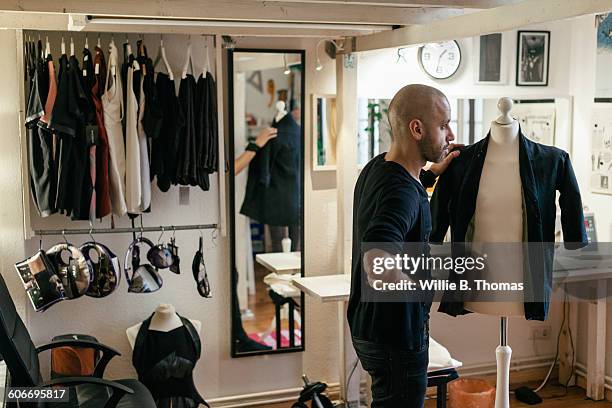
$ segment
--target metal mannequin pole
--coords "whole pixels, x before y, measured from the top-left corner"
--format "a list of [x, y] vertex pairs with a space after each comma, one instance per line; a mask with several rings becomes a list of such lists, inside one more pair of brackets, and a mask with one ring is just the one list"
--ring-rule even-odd
[[497, 373], [495, 408], [510, 408], [509, 397], [509, 382], [510, 362], [512, 350], [507, 344], [508, 342], [508, 317], [501, 317], [500, 326], [500, 345], [496, 348]]

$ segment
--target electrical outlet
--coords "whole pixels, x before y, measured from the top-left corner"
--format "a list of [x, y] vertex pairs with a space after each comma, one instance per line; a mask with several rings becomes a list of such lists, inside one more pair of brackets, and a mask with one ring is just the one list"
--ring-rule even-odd
[[548, 339], [551, 337], [551, 331], [552, 329], [550, 325], [540, 325], [532, 327], [531, 332], [531, 339], [543, 340]]

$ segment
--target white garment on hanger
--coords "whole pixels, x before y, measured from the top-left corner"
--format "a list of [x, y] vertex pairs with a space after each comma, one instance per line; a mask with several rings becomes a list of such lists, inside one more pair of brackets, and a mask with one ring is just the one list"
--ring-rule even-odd
[[142, 201], [142, 183], [140, 157], [140, 146], [138, 132], [138, 104], [133, 89], [133, 78], [134, 68], [133, 64], [129, 64], [127, 72], [127, 81], [126, 85], [127, 97], [126, 96], [127, 104], [125, 112], [126, 116], [126, 197], [128, 212], [132, 214], [140, 214], [142, 211], [141, 207]]
[[[123, 107], [123, 95], [121, 77], [119, 74], [118, 57], [118, 50], [112, 42], [109, 47], [109, 59], [105, 85], [105, 90], [102, 99], [104, 118], [104, 125], [108, 136], [109, 148], [109, 163], [110, 197], [114, 215], [121, 216], [127, 213], [125, 194], [125, 178], [126, 170], [124, 140], [122, 125]], [[109, 87], [110, 80], [112, 77], [112, 85]]]
[[145, 211], [151, 204], [151, 189], [149, 152], [147, 142], [147, 137], [144, 130], [143, 122], [146, 100], [143, 86], [145, 75], [141, 75], [140, 86], [140, 99], [138, 121], [138, 137], [140, 153], [141, 194], [141, 200], [140, 207], [141, 211]]

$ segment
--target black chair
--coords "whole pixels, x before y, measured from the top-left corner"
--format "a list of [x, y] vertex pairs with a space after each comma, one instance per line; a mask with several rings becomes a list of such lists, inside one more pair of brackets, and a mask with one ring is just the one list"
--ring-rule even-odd
[[[134, 379], [126, 379], [111, 381], [102, 378], [106, 366], [113, 357], [121, 354], [115, 350], [98, 342], [78, 340], [59, 340], [35, 348], [27, 329], [17, 312], [4, 280], [0, 274], [0, 354], [4, 360], [8, 369], [9, 385], [13, 387], [45, 387], [60, 386], [69, 387], [70, 403], [57, 403], [57, 407], [128, 408], [155, 408], [156, 406], [151, 394], [143, 384]], [[43, 351], [63, 346], [82, 347], [92, 348], [101, 351], [102, 355], [95, 368], [93, 376], [89, 377], [68, 377], [58, 378], [44, 382], [40, 372], [38, 354]], [[20, 403], [20, 407], [29, 406]], [[8, 407], [17, 405], [9, 403]], [[55, 406], [50, 403], [46, 406]]]

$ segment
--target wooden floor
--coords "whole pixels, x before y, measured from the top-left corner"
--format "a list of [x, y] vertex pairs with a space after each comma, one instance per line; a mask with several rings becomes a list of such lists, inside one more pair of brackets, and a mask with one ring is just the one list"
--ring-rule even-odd
[[254, 261], [254, 271], [256, 287], [255, 294], [248, 296], [248, 307], [254, 315], [254, 319], [250, 320], [243, 318], [243, 327], [247, 333], [258, 332], [262, 332], [268, 329], [275, 315], [275, 309], [272, 301], [268, 294], [268, 286], [263, 282], [263, 278], [270, 272], [266, 268]]
[[[570, 387], [566, 393], [564, 388], [560, 386], [549, 385], [538, 393], [543, 399], [542, 403], [536, 406], [542, 408], [612, 408], [612, 402], [602, 401], [595, 402], [586, 398], [584, 389], [577, 387]], [[510, 402], [511, 408], [526, 407], [531, 407], [529, 405], [519, 402], [511, 394]], [[292, 403], [278, 403], [280, 404], [266, 405], [257, 408], [290, 408]], [[425, 405], [426, 408], [435, 408], [436, 404], [436, 400], [428, 400]], [[530, 386], [534, 386], [534, 384], [526, 384]], [[461, 408], [459, 407], [449, 407], [447, 408]]]

